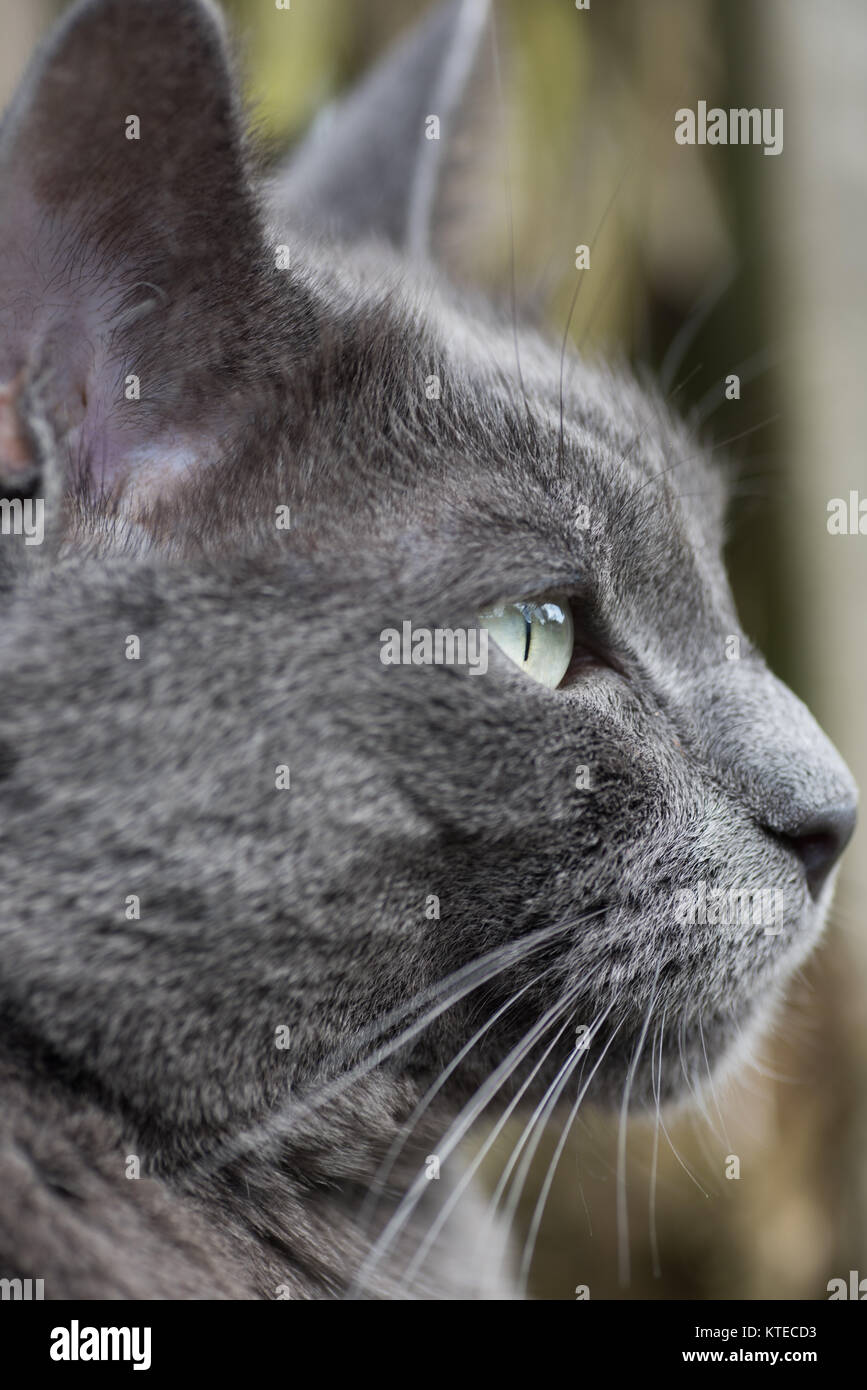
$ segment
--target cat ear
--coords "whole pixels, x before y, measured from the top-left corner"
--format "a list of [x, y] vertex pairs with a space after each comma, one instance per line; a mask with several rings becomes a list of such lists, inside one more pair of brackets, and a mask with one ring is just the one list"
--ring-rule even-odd
[[111, 492], [139, 471], [168, 479], [207, 454], [228, 413], [229, 396], [256, 374], [257, 309], [266, 293], [265, 250], [243, 152], [242, 129], [221, 18], [209, 0], [89, 0], [73, 6], [35, 58], [0, 127], [0, 483], [25, 485], [36, 466], [32, 411], [37, 395], [64, 460], [93, 486]]
[[487, 85], [494, 54], [490, 0], [449, 0], [435, 9], [419, 28], [396, 46], [353, 92], [321, 115], [309, 136], [267, 190], [271, 213], [277, 223], [288, 219], [350, 240], [379, 235], [412, 256], [422, 258], [436, 251], [440, 222], [451, 184], [465, 161], [477, 106], [478, 88]]

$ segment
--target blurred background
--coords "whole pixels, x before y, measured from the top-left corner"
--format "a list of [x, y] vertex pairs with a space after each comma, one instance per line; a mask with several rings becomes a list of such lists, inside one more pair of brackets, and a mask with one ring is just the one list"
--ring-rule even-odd
[[[497, 293], [515, 296], [562, 337], [575, 287], [574, 246], [591, 244], [591, 268], [571, 321], [571, 338], [583, 351], [628, 359], [658, 379], [740, 469], [728, 550], [743, 624], [778, 674], [805, 699], [867, 787], [867, 537], [828, 535], [827, 502], [855, 490], [867, 498], [867, 160], [864, 155], [867, 7], [856, 0], [593, 0], [586, 12], [563, 0], [496, 0], [501, 79], [489, 141], [494, 180], [483, 227], [461, 249], [465, 269]], [[531, 1291], [543, 1298], [570, 1299], [585, 1284], [592, 1298], [825, 1298], [828, 1279], [867, 1272], [867, 826], [862, 825], [845, 858], [826, 943], [795, 983], [779, 1031], [762, 1045], [759, 1063], [703, 1113], [668, 1118], [656, 1145], [653, 1126], [631, 1122], [626, 1150], [628, 1231], [617, 1217], [617, 1124], [582, 1113], [549, 1180], [560, 1125], [541, 1141], [519, 1208], [519, 1248], [545, 1186], [551, 1185], [532, 1266]], [[231, 0], [254, 116], [267, 143], [282, 149], [427, 6], [424, 0], [293, 0], [288, 14], [268, 0]], [[784, 108], [784, 150], [774, 158], [751, 146], [681, 147], [674, 140], [674, 111], [703, 100], [710, 106]], [[0, 0], [0, 101], [5, 104], [35, 42], [63, 6], [60, 0]], [[485, 1166], [493, 1186], [522, 1130], [503, 1132]], [[740, 400], [725, 399], [725, 377], [740, 375]], [[729, 1155], [740, 1159], [740, 1178], [726, 1178]], [[629, 1283], [617, 1258], [627, 1235]]]

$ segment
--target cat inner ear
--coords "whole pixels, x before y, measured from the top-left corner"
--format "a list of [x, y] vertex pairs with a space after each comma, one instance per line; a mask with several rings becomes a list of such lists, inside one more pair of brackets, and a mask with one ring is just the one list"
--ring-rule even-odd
[[300, 147], [266, 188], [269, 210], [275, 223], [291, 223], [345, 240], [383, 239], [415, 259], [443, 259], [444, 227], [452, 211], [453, 193], [481, 148], [480, 128], [493, 109], [488, 93], [494, 69], [492, 19], [489, 0], [451, 0], [436, 7], [417, 29], [402, 40], [347, 97], [323, 112]]
[[276, 275], [260, 229], [256, 200], [245, 164], [241, 119], [220, 15], [208, 0], [87, 0], [73, 6], [34, 60], [0, 127], [0, 488], [26, 487], [39, 467], [38, 437], [46, 424], [69, 484], [106, 496], [159, 495], [192, 466], [213, 456], [232, 415], [233, 399], [268, 372], [262, 360], [262, 316], [283, 291], [290, 320], [292, 311], [286, 271]]

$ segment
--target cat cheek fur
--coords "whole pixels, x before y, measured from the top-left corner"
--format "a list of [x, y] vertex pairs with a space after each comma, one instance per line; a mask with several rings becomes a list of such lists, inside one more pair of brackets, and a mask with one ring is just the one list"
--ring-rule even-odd
[[[195, 1210], [195, 1271], [173, 1255], [161, 1285], [159, 1244], [138, 1293], [225, 1287], [211, 1271], [222, 1225], [232, 1231], [244, 1297], [288, 1283], [297, 1297], [345, 1294], [371, 1245], [359, 1202], [428, 1085], [445, 1080], [393, 1176], [395, 1191], [409, 1191], [466, 1097], [558, 1094], [640, 1106], [682, 1098], [735, 1059], [820, 931], [831, 887], [808, 891], [805, 829], [855, 814], [852, 778], [802, 705], [773, 678], [740, 632], [720, 557], [724, 485], [689, 431], [627, 373], [571, 359], [561, 403], [559, 350], [534, 333], [514, 326], [429, 264], [475, 70], [484, 64], [487, 6], [474, 0], [438, 7], [284, 167], [260, 181], [252, 171], [222, 19], [205, 0], [89, 0], [72, 8], [33, 63], [0, 134], [0, 301], [22, 296], [30, 309], [0, 334], [0, 383], [10, 384], [52, 507], [48, 541], [36, 555], [4, 543], [2, 577], [9, 602], [0, 637], [0, 803], [5, 905], [0, 956], [12, 1147], [43, 1144], [25, 1099], [31, 1074], [51, 1089], [55, 1131], [75, 1154], [103, 1145], [107, 1193], [122, 1134], [144, 1155], [179, 1226]], [[383, 666], [378, 635], [389, 626], [468, 628], [486, 603], [567, 590], [593, 614], [610, 656], [567, 690], [541, 689], [494, 651], [484, 677], [451, 666]], [[475, 1216], [408, 1289], [429, 1296], [498, 1283], [504, 1234], [487, 1237]], [[405, 1270], [454, 1178], [430, 1185], [363, 1291], [399, 1297]], [[69, 1296], [112, 1294], [120, 1277], [96, 1237], [97, 1188], [76, 1258], [50, 1243]], [[726, 929], [707, 909], [716, 891], [779, 890], [773, 921]], [[430, 109], [444, 114], [440, 149], [421, 136]], [[83, 1141], [73, 1118], [79, 1101], [97, 1116]], [[126, 113], [140, 115], [141, 140], [124, 138]], [[289, 267], [275, 265], [276, 238], [290, 248]], [[726, 660], [732, 633], [743, 642], [743, 659]], [[444, 388], [435, 405], [423, 391], [431, 376]], [[291, 529], [273, 524], [289, 504]]]

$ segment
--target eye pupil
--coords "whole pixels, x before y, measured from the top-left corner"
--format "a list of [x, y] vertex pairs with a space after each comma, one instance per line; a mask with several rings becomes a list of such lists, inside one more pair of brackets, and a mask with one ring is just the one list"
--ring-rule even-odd
[[524, 662], [527, 662], [529, 655], [532, 631], [532, 624], [525, 611], [524, 613], [525, 633], [525, 637]]

